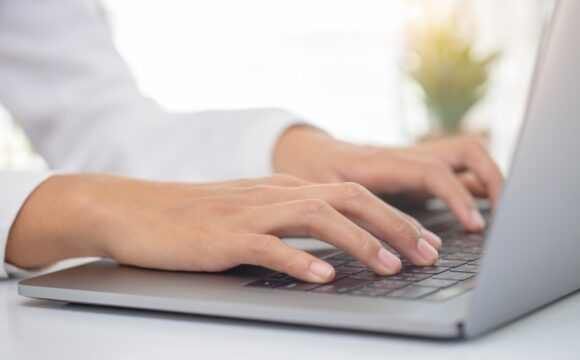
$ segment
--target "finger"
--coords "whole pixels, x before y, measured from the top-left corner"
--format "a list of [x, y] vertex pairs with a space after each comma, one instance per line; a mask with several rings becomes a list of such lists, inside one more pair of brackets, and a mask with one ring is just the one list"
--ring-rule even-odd
[[450, 165], [456, 170], [464, 171], [468, 170], [474, 173], [486, 187], [486, 192], [494, 208], [497, 204], [503, 183], [503, 177], [497, 164], [492, 158], [480, 138], [473, 136], [465, 136], [451, 139], [436, 140], [418, 147], [411, 151], [426, 156], [435, 157]]
[[[427, 242], [438, 251], [442, 248], [442, 241], [440, 237], [434, 233], [425, 228], [418, 220], [411, 216], [403, 212], [395, 207], [389, 206], [389, 210], [397, 212], [398, 214], [402, 216], [410, 222]], [[382, 203], [383, 201], [381, 200], [381, 205], [385, 206], [386, 204]], [[369, 194], [371, 196], [375, 195]]]
[[252, 232], [270, 234], [278, 236], [311, 236], [333, 245], [347, 252], [379, 274], [390, 275], [400, 271], [401, 265], [400, 259], [387, 251], [377, 239], [368, 232], [355, 224], [323, 200], [315, 199], [306, 199], [256, 207], [247, 219], [242, 219]]
[[482, 198], [488, 197], [488, 195], [486, 187], [477, 176], [471, 172], [464, 172], [457, 175], [459, 179], [466, 189], [473, 195], [477, 197]]
[[463, 162], [466, 168], [470, 170], [482, 181], [486, 188], [493, 208], [497, 206], [503, 182], [503, 177], [497, 164], [491, 157], [484, 145], [480, 141], [474, 140], [468, 140], [462, 145], [463, 149], [459, 150], [463, 158]]
[[417, 265], [428, 265], [437, 261], [437, 250], [428, 244], [437, 243], [437, 239], [429, 234], [424, 238], [427, 244], [422, 241], [422, 226], [413, 224], [408, 217], [376, 197], [361, 185], [354, 183], [338, 183], [336, 184], [320, 184], [294, 188], [278, 192], [271, 201], [289, 201], [311, 199], [320, 199], [362, 227], [369, 231], [376, 237], [388, 243], [411, 262]]
[[423, 174], [423, 187], [427, 190], [444, 201], [466, 229], [470, 231], [481, 231], [485, 226], [485, 221], [476, 206], [473, 198], [467, 190], [451, 170], [451, 169], [442, 163], [434, 162], [425, 167]]
[[[332, 192], [336, 197], [330, 196], [329, 203], [359, 224], [364, 227], [377, 237], [393, 246], [400, 254], [416, 265], [430, 265], [436, 261], [438, 256], [437, 249], [441, 248], [441, 240], [434, 234], [427, 230], [415, 219], [384, 202], [362, 186], [355, 183], [342, 183], [331, 185], [335, 188]], [[292, 191], [300, 191], [300, 187]], [[317, 186], [313, 185], [311, 189]]]
[[242, 235], [234, 246], [235, 250], [233, 256], [238, 263], [263, 266], [276, 271], [285, 273], [289, 275], [307, 282], [322, 283], [330, 281], [335, 277], [335, 269], [329, 264], [303, 251], [292, 248], [276, 237], [271, 235], [247, 234], [249, 235]]
[[408, 219], [421, 233], [424, 239], [432, 246], [437, 250], [440, 250], [442, 247], [442, 240], [439, 236], [427, 229], [415, 218], [399, 210], [400, 209], [392, 208], [400, 214]]

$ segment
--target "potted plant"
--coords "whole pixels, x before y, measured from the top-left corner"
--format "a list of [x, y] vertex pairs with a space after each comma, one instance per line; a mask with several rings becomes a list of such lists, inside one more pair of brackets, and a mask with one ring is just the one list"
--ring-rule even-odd
[[463, 131], [463, 123], [468, 112], [481, 100], [485, 93], [492, 65], [499, 56], [499, 52], [495, 52], [485, 55], [476, 54], [474, 47], [475, 39], [463, 32], [458, 13], [454, 13], [444, 21], [430, 22], [419, 24], [410, 30], [408, 52], [403, 67], [408, 76], [419, 85], [422, 93], [422, 99], [427, 111], [431, 128], [428, 137], [444, 136], [458, 133]]

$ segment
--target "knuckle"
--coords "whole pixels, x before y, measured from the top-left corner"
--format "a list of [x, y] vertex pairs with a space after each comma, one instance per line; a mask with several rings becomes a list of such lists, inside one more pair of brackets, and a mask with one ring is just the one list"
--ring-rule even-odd
[[353, 235], [352, 242], [353, 248], [358, 252], [365, 254], [369, 254], [377, 252], [376, 246], [377, 244], [369, 238], [369, 236], [362, 231], [360, 231]]
[[407, 215], [407, 217], [412, 224], [413, 225], [418, 229], [422, 229], [423, 227], [423, 225], [414, 217]]
[[300, 202], [300, 208], [299, 210], [302, 216], [309, 220], [313, 220], [319, 217], [324, 213], [330, 210], [330, 205], [324, 201], [319, 199], [309, 199]]
[[423, 181], [424, 179], [424, 185], [428, 188], [432, 186], [434, 187], [441, 183], [442, 179], [446, 178], [450, 170], [444, 163], [437, 161], [431, 161], [426, 164], [426, 168], [424, 174]]
[[434, 161], [429, 163], [429, 169], [430, 173], [437, 175], [446, 174], [449, 170], [448, 166], [441, 162], [437, 161]]
[[251, 249], [253, 257], [260, 262], [270, 257], [278, 241], [276, 237], [268, 235], [264, 235], [257, 238], [253, 241]]
[[465, 144], [468, 148], [477, 150], [478, 151], [486, 150], [486, 146], [482, 138], [476, 135], [472, 135], [465, 138]]
[[414, 241], [418, 240], [420, 234], [415, 226], [407, 219], [401, 216], [396, 220], [393, 229], [394, 235], [398, 238], [406, 240], [414, 240]]
[[355, 201], [360, 200], [368, 196], [368, 190], [360, 184], [353, 182], [347, 182], [339, 184], [340, 192], [342, 197], [348, 200]]
[[301, 265], [303, 261], [303, 254], [299, 251], [290, 251], [286, 256], [284, 265], [286, 269], [295, 269], [303, 267]]

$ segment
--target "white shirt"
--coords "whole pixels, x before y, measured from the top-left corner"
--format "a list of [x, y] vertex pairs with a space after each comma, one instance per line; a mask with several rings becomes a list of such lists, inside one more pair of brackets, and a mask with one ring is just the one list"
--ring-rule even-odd
[[[235, 111], [211, 111], [187, 114], [174, 114], [166, 111], [153, 101], [140, 93], [129, 70], [115, 49], [110, 35], [93, 0], [0, 0], [0, 101], [24, 129], [35, 147], [48, 163], [51, 169], [68, 172], [106, 172], [159, 180], [206, 181], [246, 177], [266, 176], [272, 173], [272, 152], [278, 138], [288, 127], [305, 122], [289, 112], [278, 109], [251, 109]], [[51, 174], [0, 172], [0, 260], [4, 258], [5, 245], [9, 230], [18, 211], [30, 193]], [[8, 276], [7, 267], [0, 266], [0, 278]]]

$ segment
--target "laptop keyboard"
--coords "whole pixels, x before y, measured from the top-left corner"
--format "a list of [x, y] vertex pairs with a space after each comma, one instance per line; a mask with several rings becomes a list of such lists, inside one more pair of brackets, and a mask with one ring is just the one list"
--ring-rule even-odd
[[[465, 233], [454, 220], [450, 219], [428, 228], [443, 238], [443, 246], [439, 254], [439, 260], [435, 265], [426, 267], [415, 266], [402, 258], [403, 269], [399, 273], [389, 276], [377, 275], [350, 255], [343, 252], [335, 253], [323, 259], [335, 267], [336, 277], [331, 283], [323, 284], [314, 284], [301, 281], [283, 273], [275, 273], [253, 282], [243, 285], [248, 287], [267, 288], [279, 291], [297, 291], [379, 298], [413, 300], [445, 301], [474, 288], [474, 280], [478, 273], [480, 256], [484, 240], [485, 233]], [[389, 246], [385, 245], [388, 250], [400, 257], [398, 253]]]

